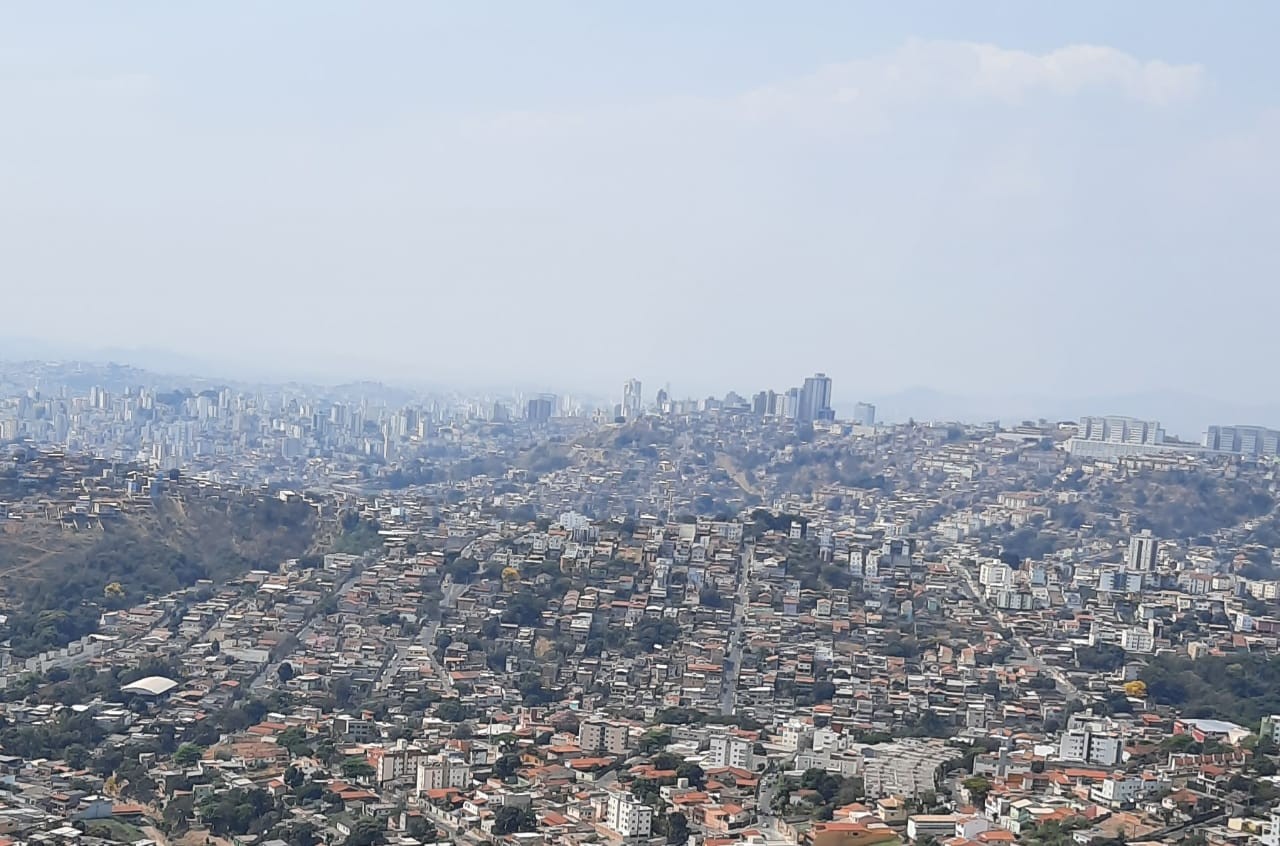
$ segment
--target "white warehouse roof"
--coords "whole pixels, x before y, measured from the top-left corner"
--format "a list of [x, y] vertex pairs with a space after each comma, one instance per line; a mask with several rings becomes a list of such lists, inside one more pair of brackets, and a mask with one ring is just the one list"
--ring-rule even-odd
[[155, 696], [161, 696], [177, 687], [178, 683], [171, 679], [161, 676], [150, 676], [133, 682], [121, 688], [122, 692]]

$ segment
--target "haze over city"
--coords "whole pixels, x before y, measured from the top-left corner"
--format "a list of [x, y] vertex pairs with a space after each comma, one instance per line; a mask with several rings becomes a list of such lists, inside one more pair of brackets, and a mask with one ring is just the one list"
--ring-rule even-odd
[[487, 2], [54, 2], [0, 5], [0, 685], [0, 846], [1280, 846], [1280, 399], [1275, 393], [1280, 122], [1276, 3], [1096, 2]]
[[[882, 398], [920, 387], [942, 392], [952, 414], [1107, 411], [1052, 399], [1177, 395], [1256, 405], [1258, 362], [1275, 353], [1277, 143], [1273, 6], [1246, 4], [1225, 17], [1196, 4], [1072, 4], [1069, 10], [1008, 4], [799, 4], [730, 4], [379, 4], [375, 9], [317, 2], [187, 8], [161, 4], [9, 7], [0, 19], [0, 105], [12, 130], [0, 137], [0, 272], [27, 307], [0, 312], [6, 354], [102, 352], [229, 375], [525, 385], [614, 393], [627, 375], [693, 395], [778, 385], [821, 368], [849, 392]], [[31, 319], [43, 297], [57, 297], [47, 319]], [[1202, 407], [1185, 428], [1222, 416]]]

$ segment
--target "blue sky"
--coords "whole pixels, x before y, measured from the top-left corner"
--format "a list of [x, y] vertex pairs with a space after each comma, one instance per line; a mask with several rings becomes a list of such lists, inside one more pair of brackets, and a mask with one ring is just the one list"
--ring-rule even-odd
[[0, 13], [0, 279], [28, 308], [0, 310], [0, 334], [80, 348], [163, 347], [227, 368], [266, 373], [610, 389], [632, 374], [683, 393], [784, 387], [823, 369], [852, 395], [919, 386], [979, 395], [1091, 395], [1167, 388], [1238, 399], [1270, 389], [1277, 305], [1278, 70], [1270, 39], [1280, 16], [1275, 4], [1119, 3], [420, 3], [231, 3], [11, 4]]

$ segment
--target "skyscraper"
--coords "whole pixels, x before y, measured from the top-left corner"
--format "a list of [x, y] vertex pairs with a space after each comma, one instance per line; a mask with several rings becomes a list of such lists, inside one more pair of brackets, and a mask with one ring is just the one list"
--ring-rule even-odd
[[812, 377], [806, 378], [800, 391], [796, 419], [803, 422], [811, 422], [817, 420], [829, 420], [834, 419], [834, 413], [831, 407], [832, 380], [823, 373], [817, 373]]
[[550, 394], [541, 394], [528, 400], [526, 406], [526, 418], [529, 422], [536, 423], [545, 422], [555, 415], [556, 397]]
[[622, 416], [629, 420], [639, 418], [643, 412], [642, 386], [640, 380], [632, 378], [626, 381], [624, 385], [622, 408]]
[[854, 406], [853, 422], [858, 425], [867, 426], [874, 426], [876, 422], [876, 408], [874, 404], [859, 402]]
[[1150, 530], [1144, 530], [1139, 534], [1131, 536], [1126, 562], [1128, 570], [1143, 571], [1152, 571], [1156, 569], [1158, 539], [1153, 536]]

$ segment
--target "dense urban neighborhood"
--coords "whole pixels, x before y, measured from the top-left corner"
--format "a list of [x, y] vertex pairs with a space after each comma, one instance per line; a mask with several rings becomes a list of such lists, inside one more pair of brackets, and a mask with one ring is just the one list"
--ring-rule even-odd
[[680, 402], [627, 381], [619, 404], [600, 407], [549, 395], [414, 398], [381, 386], [255, 388], [162, 383], [151, 373], [83, 365], [5, 365], [0, 417], [0, 845], [121, 843], [196, 846], [418, 846], [430, 843], [863, 846], [898, 844], [1280, 844], [1280, 538], [1275, 434], [1259, 427], [1214, 426], [1198, 444], [1166, 437], [1157, 422], [1115, 417], [994, 423], [879, 422], [870, 404], [840, 420], [822, 373], [793, 389]]

